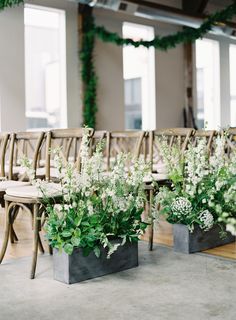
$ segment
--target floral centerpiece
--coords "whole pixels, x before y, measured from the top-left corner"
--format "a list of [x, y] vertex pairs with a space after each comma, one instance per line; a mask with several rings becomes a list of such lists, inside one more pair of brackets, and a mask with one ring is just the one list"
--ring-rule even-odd
[[[103, 162], [102, 143], [99, 143], [93, 155], [89, 157], [89, 139], [85, 129], [80, 152], [81, 162], [81, 168], [80, 173], [71, 163], [64, 161], [60, 148], [56, 149], [51, 152], [54, 157], [54, 164], [58, 172], [58, 176], [61, 187], [61, 198], [59, 202], [55, 204], [50, 201], [51, 195], [47, 191], [47, 183], [41, 180], [33, 181], [43, 194], [48, 214], [46, 225], [46, 236], [49, 242], [52, 247], [71, 255], [75, 248], [81, 248], [85, 257], [93, 251], [98, 258], [101, 252], [101, 246], [107, 249], [107, 255], [108, 259], [118, 248], [128, 242], [137, 242], [147, 226], [147, 222], [142, 217], [144, 210], [146, 198], [143, 181], [144, 177], [149, 170], [149, 166], [142, 160], [132, 160], [130, 155], [126, 154], [120, 154], [117, 159], [112, 171], [108, 173], [103, 173]], [[25, 162], [25, 166], [28, 166], [29, 176], [31, 173], [29, 163]], [[128, 162], [133, 164], [127, 170], [126, 163]], [[120, 240], [114, 244], [113, 239]]]
[[[236, 227], [236, 156], [235, 152], [228, 156], [225, 151], [226, 139], [224, 135], [216, 137], [214, 151], [210, 156], [205, 138], [199, 138], [195, 144], [189, 142], [188, 149], [182, 154], [180, 149], [176, 145], [170, 150], [165, 140], [160, 141], [160, 151], [164, 161], [168, 169], [168, 176], [172, 183], [172, 188], [161, 187], [156, 199], [161, 206], [161, 213], [165, 214], [169, 223], [176, 224], [182, 224], [187, 226], [192, 232], [197, 224], [203, 231], [209, 231], [216, 223], [221, 226], [225, 223], [228, 231], [235, 235]], [[225, 233], [222, 227], [222, 235]]]

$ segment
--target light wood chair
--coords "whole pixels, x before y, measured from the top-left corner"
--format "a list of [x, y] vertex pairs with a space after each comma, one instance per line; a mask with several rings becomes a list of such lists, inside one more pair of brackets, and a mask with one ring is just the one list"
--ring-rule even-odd
[[[11, 223], [11, 217], [12, 211], [16, 208], [21, 208], [32, 215], [34, 228], [33, 249], [30, 277], [32, 280], [35, 276], [38, 252], [38, 248], [44, 253], [44, 249], [40, 237], [40, 233], [44, 219], [45, 211], [45, 207], [43, 201], [43, 196], [35, 186], [26, 186], [21, 188], [11, 188], [7, 189], [5, 197], [6, 217], [4, 239], [0, 256], [0, 263], [2, 262], [7, 248]], [[51, 148], [60, 147], [62, 155], [66, 161], [74, 162], [79, 171], [79, 164], [80, 160], [79, 151], [83, 134], [83, 129], [79, 128], [80, 129], [60, 129], [47, 132], [46, 146], [45, 175], [47, 181], [49, 182], [48, 187], [50, 194], [51, 201], [55, 203], [61, 201], [61, 188], [60, 184], [51, 181], [55, 181], [55, 177], [51, 177], [52, 168], [54, 168], [53, 158], [51, 152]], [[35, 162], [38, 163], [39, 151], [38, 149], [35, 158]], [[88, 129], [91, 138], [94, 132], [93, 129]]]
[[[107, 139], [107, 152], [106, 152], [108, 156], [107, 163], [107, 170], [110, 171], [117, 158], [117, 156], [121, 153], [129, 153], [135, 158], [140, 157], [143, 153], [143, 157], [146, 157], [145, 151], [146, 141], [145, 142], [146, 136], [146, 132], [144, 131], [113, 131], [108, 134]], [[128, 162], [126, 166], [129, 166]]]
[[5, 168], [6, 154], [7, 146], [9, 143], [10, 134], [8, 133], [0, 133], [0, 181], [6, 179]]
[[[20, 158], [28, 154], [23, 152], [27, 152], [29, 145], [34, 144], [35, 154], [31, 154], [32, 165], [35, 170], [36, 168], [36, 155], [39, 150], [44, 136], [44, 132], [20, 132], [16, 133], [12, 133], [10, 137], [9, 147], [8, 149], [9, 157], [7, 165], [8, 166], [4, 165], [6, 180], [0, 182], [0, 201], [3, 208], [5, 204], [4, 200], [4, 196], [8, 188], [12, 187], [16, 187], [16, 188], [29, 185], [30, 183], [24, 171], [20, 170]], [[11, 212], [10, 223], [10, 234], [11, 242], [14, 243], [14, 240], [18, 240], [15, 232], [13, 228], [13, 224], [16, 217], [18, 213], [18, 209], [16, 208]], [[6, 143], [4, 145], [6, 148]]]
[[236, 128], [229, 128], [231, 129], [227, 130], [226, 147], [226, 151], [229, 156], [230, 156], [231, 152], [235, 152], [236, 148]]
[[195, 146], [197, 145], [199, 140], [204, 139], [206, 139], [207, 147], [209, 154], [209, 155], [213, 153], [213, 145], [214, 139], [217, 135], [217, 132], [214, 130], [194, 130], [190, 138], [190, 140]]
[[[170, 186], [166, 170], [160, 151], [160, 145], [159, 143], [161, 139], [166, 139], [169, 149], [175, 145], [179, 146], [183, 154], [185, 151], [192, 135], [194, 130], [191, 128], [171, 128], [169, 129], [162, 129], [154, 131], [149, 131], [149, 157], [151, 162], [152, 170], [153, 174], [152, 175], [153, 180], [157, 183], [157, 187], [153, 187], [151, 184], [151, 181], [146, 180], [146, 189], [148, 193], [148, 209], [151, 222], [149, 229], [149, 250], [151, 251], [153, 248], [153, 239], [154, 233], [152, 213], [152, 207], [154, 194], [158, 193], [158, 187], [165, 185]], [[156, 209], [159, 210], [159, 207]]]

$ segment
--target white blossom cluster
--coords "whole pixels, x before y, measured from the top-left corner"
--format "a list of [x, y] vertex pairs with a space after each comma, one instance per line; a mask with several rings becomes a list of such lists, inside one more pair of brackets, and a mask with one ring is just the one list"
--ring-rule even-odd
[[173, 201], [171, 205], [171, 209], [174, 215], [178, 216], [179, 217], [183, 215], [188, 215], [190, 214], [192, 210], [192, 206], [191, 202], [187, 199], [183, 197], [178, 197]]
[[210, 210], [206, 210], [202, 211], [199, 215], [199, 220], [203, 223], [199, 226], [206, 231], [210, 230], [213, 226], [214, 222], [214, 218], [212, 214], [208, 211]]

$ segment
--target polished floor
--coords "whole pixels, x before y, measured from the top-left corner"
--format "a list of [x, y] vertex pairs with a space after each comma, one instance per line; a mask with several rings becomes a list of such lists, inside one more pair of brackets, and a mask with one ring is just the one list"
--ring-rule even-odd
[[[17, 235], [19, 239], [19, 242], [14, 244], [9, 243], [7, 251], [5, 258], [6, 260], [29, 256], [31, 255], [32, 245], [32, 233], [31, 218], [26, 214], [20, 212], [18, 217], [15, 223], [15, 228]], [[155, 227], [154, 238], [155, 244], [153, 245], [159, 244], [171, 247], [173, 244], [172, 226], [168, 223], [162, 219], [156, 228]], [[230, 244], [205, 251], [205, 253], [231, 259], [236, 259], [236, 242], [231, 244]], [[0, 219], [0, 243], [1, 245], [4, 229], [4, 212], [1, 208]], [[48, 248], [46, 241], [44, 241], [44, 246], [46, 253]], [[147, 236], [143, 238], [147, 241]]]

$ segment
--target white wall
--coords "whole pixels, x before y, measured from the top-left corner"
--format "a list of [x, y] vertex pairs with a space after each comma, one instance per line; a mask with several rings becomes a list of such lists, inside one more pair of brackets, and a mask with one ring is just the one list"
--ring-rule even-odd
[[[97, 40], [95, 51], [95, 62], [98, 79], [98, 102], [97, 125], [97, 129], [116, 130], [124, 130], [124, 118], [125, 114], [124, 109], [124, 94], [123, 71], [122, 48], [112, 44], [108, 44]], [[183, 46], [178, 46], [177, 48], [164, 52], [156, 50], [156, 59], [155, 63], [156, 73], [156, 100], [157, 106], [156, 118], [157, 128], [183, 126], [183, 122], [184, 92], [184, 57]], [[95, 12], [96, 24], [105, 26], [108, 30], [117, 32], [122, 36], [122, 25], [123, 21], [127, 21], [141, 24], [155, 26], [155, 34], [165, 35], [176, 32], [181, 29], [172, 25], [156, 22], [127, 15], [122, 15], [111, 11], [108, 16], [106, 10], [97, 9]]]
[[[0, 60], [0, 131], [26, 130], [25, 111], [25, 88], [24, 65], [24, 15], [23, 6], [8, 9], [0, 13], [0, 37], [1, 41]], [[76, 127], [80, 126], [82, 119], [80, 92], [80, 81], [78, 51], [78, 15], [77, 4], [64, 0], [28, 0], [27, 3], [66, 10], [66, 39], [67, 61], [67, 98], [68, 120], [68, 127]]]
[[11, 9], [7, 9], [0, 13], [0, 37], [1, 41], [0, 50], [0, 131], [17, 130], [24, 130], [26, 125], [25, 116], [24, 69], [24, 19], [22, 7]]

